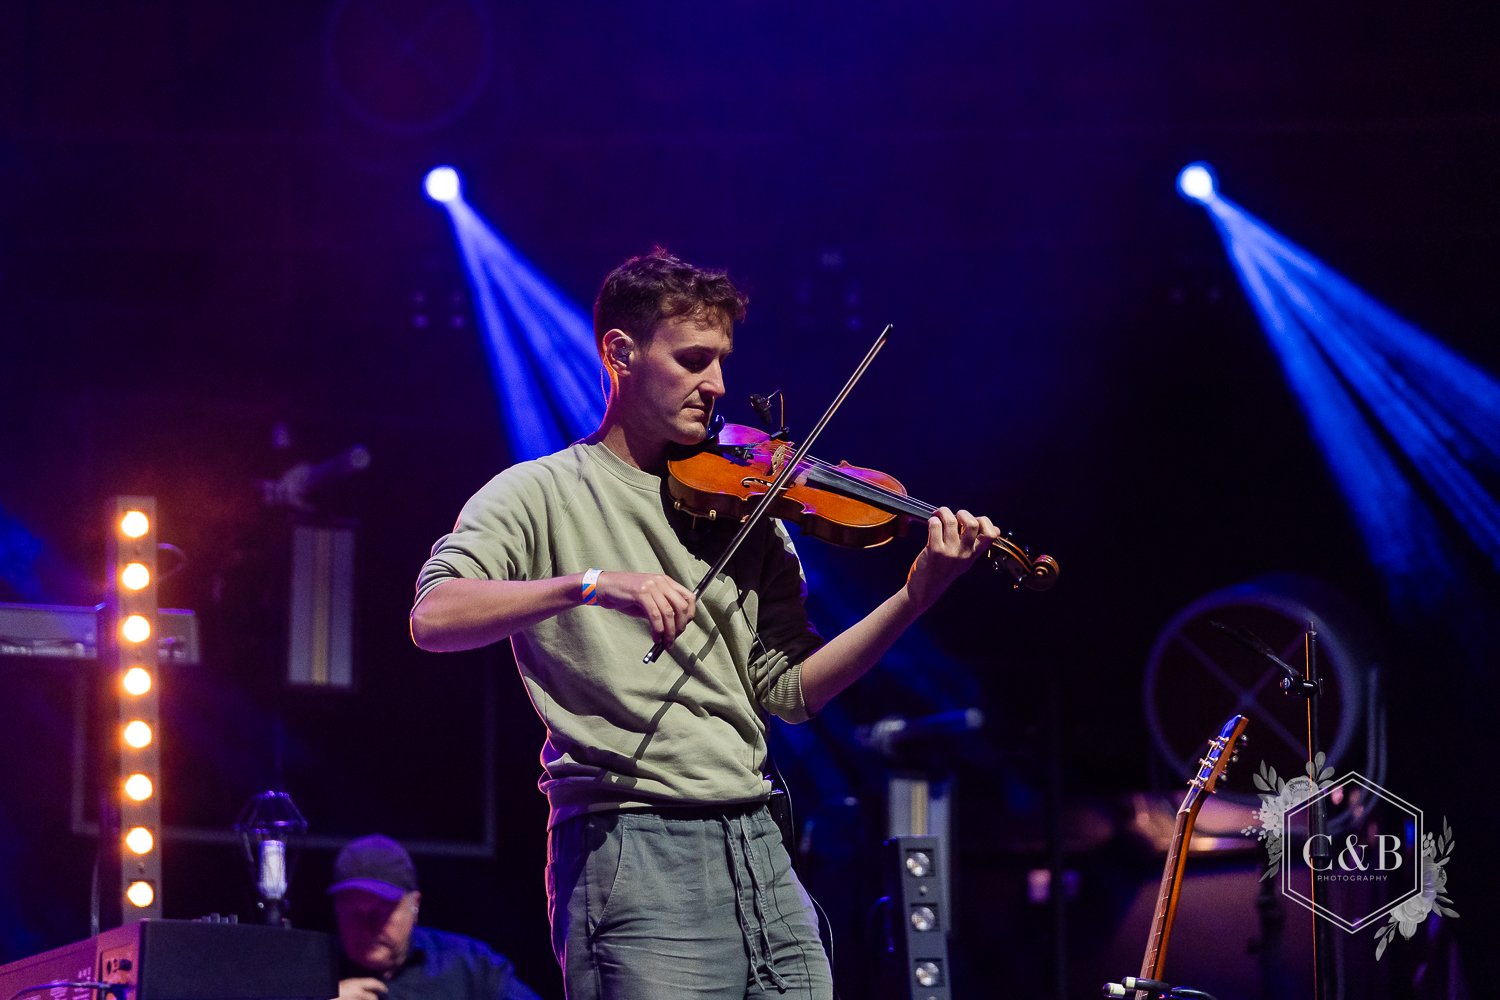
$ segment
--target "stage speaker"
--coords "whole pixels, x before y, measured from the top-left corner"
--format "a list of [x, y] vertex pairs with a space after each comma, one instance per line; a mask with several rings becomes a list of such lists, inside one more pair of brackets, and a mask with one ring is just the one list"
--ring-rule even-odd
[[944, 889], [943, 867], [948, 860], [941, 852], [939, 838], [928, 836], [895, 837], [885, 843], [884, 871], [888, 902], [889, 932], [886, 955], [889, 967], [882, 979], [891, 1000], [952, 1000], [951, 969], [948, 952], [948, 930], [951, 913]]

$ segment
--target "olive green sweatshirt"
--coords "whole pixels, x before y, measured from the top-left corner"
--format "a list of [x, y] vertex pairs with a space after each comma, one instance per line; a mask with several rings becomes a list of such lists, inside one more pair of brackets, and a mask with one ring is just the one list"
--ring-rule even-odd
[[[530, 700], [546, 727], [540, 786], [549, 799], [552, 825], [583, 812], [644, 806], [744, 802], [764, 798], [770, 789], [761, 771], [766, 755], [766, 727], [760, 708], [794, 723], [808, 718], [800, 687], [800, 664], [822, 641], [807, 621], [801, 565], [781, 524], [769, 520], [759, 525], [700, 599], [693, 622], [654, 664], [641, 663], [652, 642], [646, 621], [621, 612], [580, 604], [512, 636], [516, 661]], [[673, 510], [660, 478], [628, 465], [602, 444], [578, 443], [552, 455], [511, 467], [490, 481], [464, 506], [453, 532], [439, 539], [418, 577], [416, 604], [450, 578], [530, 580], [580, 574], [591, 568], [664, 574], [691, 588], [701, 579], [729, 539], [733, 525], [707, 526]]]

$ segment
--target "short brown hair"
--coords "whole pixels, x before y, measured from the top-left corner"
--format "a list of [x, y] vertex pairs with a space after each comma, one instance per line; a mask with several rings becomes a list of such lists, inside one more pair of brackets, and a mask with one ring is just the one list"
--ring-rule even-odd
[[725, 272], [701, 269], [684, 261], [658, 246], [651, 253], [627, 259], [606, 277], [594, 304], [594, 333], [597, 346], [601, 346], [606, 331], [617, 328], [629, 333], [639, 345], [648, 342], [660, 321], [679, 316], [711, 318], [721, 317], [726, 327], [744, 319], [748, 297], [734, 286]]

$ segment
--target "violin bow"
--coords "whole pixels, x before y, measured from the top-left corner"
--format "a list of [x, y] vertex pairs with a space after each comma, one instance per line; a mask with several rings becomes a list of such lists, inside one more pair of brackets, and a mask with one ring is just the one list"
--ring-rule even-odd
[[[826, 411], [753, 509], [745, 518], [723, 552], [693, 589], [694, 600], [701, 598], [709, 585], [725, 567], [749, 534], [765, 516], [776, 499], [785, 489], [791, 478], [826, 426], [873, 361], [876, 355], [886, 344], [893, 325], [887, 324]], [[669, 644], [665, 639], [654, 644], [643, 658], [643, 664], [650, 664], [656, 661]]]

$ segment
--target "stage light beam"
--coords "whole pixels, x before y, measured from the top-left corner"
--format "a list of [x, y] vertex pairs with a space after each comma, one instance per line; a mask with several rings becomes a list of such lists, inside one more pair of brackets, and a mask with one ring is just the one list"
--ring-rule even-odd
[[588, 434], [598, 425], [604, 409], [600, 363], [594, 341], [591, 321], [584, 310], [566, 298], [462, 199], [442, 203], [450, 218], [472, 291], [478, 325], [485, 335], [489, 366], [514, 459], [525, 460], [551, 453]]
[[1500, 565], [1500, 382], [1425, 332], [1402, 319], [1324, 263], [1218, 193], [1203, 201], [1265, 333], [1299, 398], [1313, 432], [1344, 494], [1397, 611], [1426, 613], [1447, 608], [1470, 592], [1460, 581], [1468, 555], [1459, 550], [1463, 539], [1497, 570]]
[[1200, 203], [1208, 203], [1216, 197], [1217, 189], [1217, 178], [1212, 168], [1207, 162], [1199, 161], [1187, 165], [1179, 173], [1177, 180], [1178, 191], [1186, 199]]
[[461, 196], [461, 183], [459, 175], [455, 169], [450, 166], [440, 166], [428, 171], [424, 181], [424, 189], [427, 196], [436, 203], [445, 204], [458, 200]]

